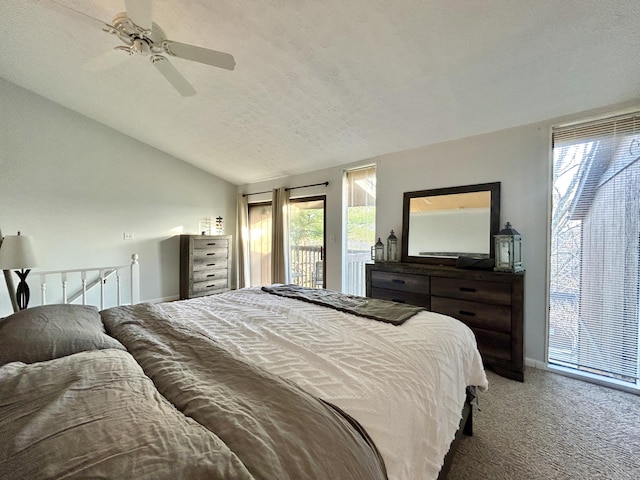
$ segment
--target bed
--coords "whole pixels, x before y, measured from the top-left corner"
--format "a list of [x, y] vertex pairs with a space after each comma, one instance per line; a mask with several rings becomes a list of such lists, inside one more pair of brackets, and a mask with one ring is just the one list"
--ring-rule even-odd
[[[0, 436], [4, 446], [0, 455], [0, 478], [252, 478], [436, 479], [444, 470], [445, 458], [468, 409], [469, 387], [487, 389], [487, 381], [472, 332], [457, 320], [431, 312], [417, 311], [397, 324], [347, 309], [338, 309], [256, 288], [248, 288], [184, 301], [119, 306], [100, 311], [88, 306], [54, 305], [31, 308], [0, 320]], [[339, 300], [354, 300], [333, 292]]]

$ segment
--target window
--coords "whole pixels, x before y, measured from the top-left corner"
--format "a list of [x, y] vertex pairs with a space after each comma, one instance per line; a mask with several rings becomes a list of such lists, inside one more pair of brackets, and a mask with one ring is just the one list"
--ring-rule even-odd
[[346, 216], [346, 252], [343, 270], [343, 293], [365, 296], [365, 263], [371, 259], [371, 246], [376, 243], [375, 232], [376, 170], [374, 165], [346, 171], [345, 176]]
[[599, 121], [553, 129], [553, 171], [549, 303], [549, 339], [548, 362], [612, 379], [635, 388], [639, 387], [639, 323], [640, 185], [640, 115], [629, 115]]

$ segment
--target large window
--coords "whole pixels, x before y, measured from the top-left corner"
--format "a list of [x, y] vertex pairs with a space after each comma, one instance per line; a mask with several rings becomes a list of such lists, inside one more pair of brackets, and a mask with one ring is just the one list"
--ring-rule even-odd
[[356, 295], [365, 296], [365, 263], [371, 259], [371, 246], [375, 244], [376, 184], [376, 170], [374, 165], [346, 171], [345, 175], [346, 217], [346, 252], [343, 270], [343, 292]]
[[640, 179], [640, 115], [628, 115], [601, 121], [555, 129], [553, 133], [553, 176], [549, 302], [549, 363], [609, 378], [639, 388], [639, 327]]

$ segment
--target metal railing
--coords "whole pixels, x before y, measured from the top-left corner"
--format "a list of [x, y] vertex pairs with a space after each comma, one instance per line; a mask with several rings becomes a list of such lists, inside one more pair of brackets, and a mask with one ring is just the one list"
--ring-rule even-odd
[[[134, 253], [131, 257], [131, 263], [126, 265], [111, 266], [38, 272], [33, 274], [40, 277], [40, 305], [47, 305], [48, 280], [54, 278], [53, 283], [56, 289], [54, 295], [57, 303], [67, 304], [81, 300], [81, 305], [94, 304], [102, 310], [109, 303], [119, 306], [126, 303], [134, 304], [140, 302], [139, 279], [139, 270], [138, 255]], [[89, 301], [88, 293], [96, 286], [100, 286], [99, 298], [95, 301]], [[123, 283], [125, 283], [128, 291], [128, 295], [123, 292]], [[108, 281], [115, 276], [115, 283]], [[74, 288], [73, 292], [69, 293], [70, 288]], [[70, 287], [69, 282], [75, 284]], [[108, 297], [111, 302], [106, 302]]]
[[[324, 272], [323, 251], [321, 246], [292, 246], [290, 255], [291, 273], [291, 282], [300, 286], [314, 288], [323, 288], [324, 278]], [[370, 261], [371, 255], [370, 250], [349, 250], [346, 255], [344, 273], [344, 293], [365, 296], [365, 266], [366, 262]]]
[[323, 268], [323, 248], [320, 246], [291, 246], [290, 260], [291, 270], [291, 282], [300, 286], [314, 288], [322, 288], [324, 283]]

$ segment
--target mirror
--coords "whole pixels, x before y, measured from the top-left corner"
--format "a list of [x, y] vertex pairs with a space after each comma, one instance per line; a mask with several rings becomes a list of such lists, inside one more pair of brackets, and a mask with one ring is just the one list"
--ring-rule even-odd
[[455, 265], [458, 257], [463, 256], [478, 258], [494, 258], [494, 249], [493, 236], [499, 232], [500, 204], [500, 182], [418, 191], [404, 193], [403, 210], [403, 225], [401, 258], [402, 262], [433, 263]]

